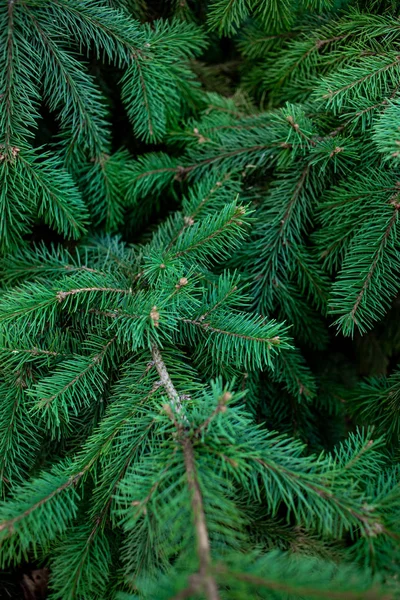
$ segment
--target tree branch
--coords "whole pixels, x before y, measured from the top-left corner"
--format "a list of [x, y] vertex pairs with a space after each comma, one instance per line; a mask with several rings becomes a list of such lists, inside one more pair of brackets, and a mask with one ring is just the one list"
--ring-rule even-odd
[[161, 383], [165, 390], [173, 408], [177, 414], [183, 417], [187, 420], [184, 414], [183, 406], [180, 399], [178, 392], [176, 390], [167, 370], [166, 366], [164, 362], [161, 354], [157, 346], [153, 344], [152, 351], [152, 355], [155, 366], [159, 375]]
[[131, 289], [125, 289], [102, 287], [84, 287], [86, 288], [75, 289], [67, 291], [58, 291], [56, 295], [59, 302], [65, 301], [65, 298], [71, 295], [75, 295], [80, 293], [89, 292], [87, 293], [94, 292], [105, 292], [103, 293], [109, 292], [127, 294], [133, 293]]
[[389, 237], [392, 230], [397, 221], [400, 205], [395, 204], [395, 209], [378, 247], [375, 253], [374, 259], [366, 275], [361, 289], [358, 294], [350, 313], [350, 318], [357, 324], [356, 314], [366, 292], [369, 287], [372, 278], [376, 270]]
[[[231, 571], [220, 565], [216, 569], [218, 573], [222, 574], [229, 577], [246, 582], [256, 587], [263, 587], [279, 593], [301, 595], [310, 598], [321, 598], [323, 594], [325, 598], [332, 600], [361, 600], [367, 597], [371, 594], [371, 597], [375, 598], [381, 597], [381, 600], [392, 600], [392, 595], [378, 596], [379, 590], [375, 588], [373, 590], [356, 592], [348, 590], [344, 591], [338, 591], [330, 589], [323, 590], [303, 585], [299, 587], [287, 582], [264, 578], [256, 575]], [[377, 595], [372, 596], [371, 591], [376, 591]]]
[[[197, 552], [199, 560], [199, 571], [190, 578], [190, 583], [187, 589], [178, 594], [178, 598], [186, 598], [189, 591], [194, 592], [202, 588], [207, 600], [219, 600], [219, 595], [217, 585], [213, 576], [209, 574], [211, 563], [211, 551], [201, 491], [196, 472], [195, 460], [192, 443], [181, 426], [173, 420], [177, 429], [183, 452], [186, 474], [189, 489], [191, 493], [191, 503], [197, 542]], [[176, 412], [187, 420], [184, 414], [184, 410], [178, 393], [171, 379], [158, 347], [153, 344], [152, 351], [153, 360], [163, 386]]]
[[181, 441], [184, 455], [185, 466], [189, 489], [192, 493], [192, 497], [191, 501], [197, 540], [197, 551], [200, 565], [199, 572], [201, 579], [204, 592], [208, 600], [219, 600], [219, 595], [217, 585], [213, 576], [208, 573], [211, 563], [211, 551], [202, 498], [200, 487], [196, 475], [196, 468], [192, 444], [189, 438], [185, 436]]

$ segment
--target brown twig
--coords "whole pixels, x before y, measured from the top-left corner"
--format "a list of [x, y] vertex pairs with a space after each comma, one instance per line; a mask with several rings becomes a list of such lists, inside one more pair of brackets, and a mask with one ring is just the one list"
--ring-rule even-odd
[[226, 406], [228, 402], [232, 399], [232, 395], [229, 391], [225, 391], [218, 399], [218, 402], [217, 406], [206, 420], [195, 430], [194, 435], [199, 436], [203, 430], [208, 428], [209, 425], [212, 421], [218, 414], [226, 412], [227, 407]]
[[[182, 448], [188, 486], [191, 493], [191, 501], [197, 544], [197, 552], [199, 560], [199, 571], [189, 579], [189, 586], [175, 597], [179, 599], [187, 598], [196, 591], [202, 590], [208, 600], [219, 600], [218, 588], [214, 577], [210, 574], [211, 560], [211, 550], [201, 491], [196, 472], [196, 466], [192, 443], [181, 424], [174, 419], [174, 414], [170, 415], [177, 429], [178, 438]], [[152, 351], [153, 360], [161, 381], [173, 408], [178, 415], [187, 421], [181, 399], [171, 379], [158, 347], [153, 344]]]
[[173, 408], [175, 413], [181, 416], [185, 416], [184, 415], [183, 407], [178, 393], [175, 388], [167, 370], [166, 366], [164, 362], [161, 354], [157, 346], [153, 345], [152, 349], [152, 353], [153, 361], [159, 375], [161, 383], [165, 390]]
[[133, 291], [130, 289], [126, 289], [103, 287], [87, 287], [83, 288], [80, 288], [67, 291], [58, 291], [56, 295], [59, 302], [65, 301], [65, 298], [71, 295], [75, 295], [80, 293], [89, 292], [107, 292], [118, 293], [129, 294]]

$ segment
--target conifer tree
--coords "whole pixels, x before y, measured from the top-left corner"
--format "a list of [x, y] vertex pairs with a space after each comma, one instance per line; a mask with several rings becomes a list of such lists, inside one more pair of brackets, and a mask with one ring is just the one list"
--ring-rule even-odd
[[[400, 502], [398, 454], [399, 329], [397, 315], [399, 256], [397, 237], [400, 187], [398, 181], [398, 9], [392, 1], [310, 0], [212, 0], [208, 3], [147, 3], [136, 0], [9, 0], [1, 7], [0, 54], [1, 215], [0, 382], [0, 570], [29, 561], [49, 567], [52, 600], [275, 599], [395, 600], [399, 596]], [[42, 220], [69, 241], [33, 241], [28, 231]], [[119, 105], [124, 107], [122, 146], [114, 140]], [[43, 123], [50, 123], [56, 134], [49, 136]], [[228, 44], [230, 58], [218, 63]]]

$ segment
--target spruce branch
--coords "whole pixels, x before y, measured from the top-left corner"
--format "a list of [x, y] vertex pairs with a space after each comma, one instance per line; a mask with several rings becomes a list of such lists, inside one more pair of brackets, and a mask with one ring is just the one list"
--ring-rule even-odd
[[216, 407], [207, 419], [202, 423], [198, 427], [194, 432], [194, 436], [199, 436], [203, 431], [207, 430], [208, 427], [213, 420], [218, 414], [223, 413], [227, 410], [227, 404], [233, 397], [231, 392], [226, 391], [218, 398], [218, 402]]
[[[214, 577], [210, 574], [211, 560], [211, 550], [209, 537], [204, 510], [201, 490], [196, 475], [196, 468], [192, 442], [180, 425], [172, 417], [177, 429], [178, 439], [182, 447], [188, 486], [191, 493], [191, 502], [197, 541], [197, 552], [199, 560], [199, 572], [190, 578], [190, 589], [192, 593], [199, 589], [203, 590], [208, 600], [219, 600], [219, 595], [217, 586]], [[178, 414], [182, 418], [187, 421], [179, 395], [172, 381], [157, 345], [153, 345], [152, 350], [153, 360], [163, 386], [171, 402], [172, 407]]]
[[[15, 4], [14, 0], [7, 0], [7, 19], [5, 25], [6, 38], [5, 51], [5, 80], [4, 91], [1, 98], [1, 103], [4, 107], [5, 115], [3, 123], [4, 131], [4, 146], [2, 152], [8, 160], [12, 160], [14, 143], [16, 142], [15, 130], [21, 122], [22, 115], [15, 114], [18, 105], [14, 97], [15, 89], [20, 89], [19, 85], [17, 86], [16, 81], [18, 74], [17, 59], [18, 61], [15, 37]], [[25, 93], [21, 99], [21, 104], [27, 101]]]
[[0, 532], [7, 531], [6, 537], [13, 536], [16, 525], [28, 517], [37, 510], [42, 508], [47, 503], [67, 489], [71, 487], [75, 487], [79, 480], [84, 475], [84, 471], [83, 471], [73, 476], [69, 477], [47, 495], [41, 498], [30, 506], [25, 510], [16, 516], [6, 521], [0, 522]]
[[[192, 495], [192, 509], [196, 531], [197, 539], [197, 551], [200, 565], [198, 573], [199, 582], [208, 600], [219, 600], [218, 588], [215, 580], [213, 576], [210, 572], [211, 566], [211, 549], [203, 505], [202, 495], [196, 475], [196, 469], [192, 443], [189, 438], [185, 436], [181, 440], [189, 489]], [[197, 576], [191, 583], [196, 583]]]
[[219, 152], [212, 156], [185, 166], [181, 165], [174, 167], [168, 167], [145, 171], [137, 175], [136, 179], [139, 180], [150, 177], [156, 174], [175, 173], [175, 179], [179, 181], [185, 180], [189, 174], [204, 167], [208, 167], [233, 158], [244, 155], [250, 158], [252, 153], [256, 154], [261, 152], [264, 150], [271, 150], [279, 147], [280, 143], [273, 144], [255, 145], [249, 147], [241, 148], [227, 152]]
[[56, 295], [58, 301], [62, 302], [69, 296], [84, 293], [99, 292], [106, 293], [131, 294], [133, 290], [129, 289], [125, 289], [108, 287], [84, 287], [86, 288], [81, 288], [64, 291], [58, 291]]
[[66, 356], [66, 354], [55, 351], [46, 350], [38, 347], [33, 347], [32, 349], [18, 348], [3, 348], [2, 351], [8, 352], [12, 354], [28, 354], [34, 356], [38, 356], [42, 355], [55, 357], [62, 356]]
[[[371, 72], [365, 74], [342, 86], [328, 92], [322, 96], [323, 99], [332, 102], [335, 97], [342, 95], [353, 88], [365, 83], [369, 79], [379, 76], [386, 71], [398, 66], [400, 61], [400, 59], [398, 56], [394, 61], [387, 62], [388, 57], [384, 56], [383, 64], [375, 70], [376, 69], [372, 69]], [[384, 63], [386, 58], [386, 64]], [[373, 61], [372, 64], [375, 66]]]
[[310, 165], [308, 163], [304, 168], [296, 185], [292, 195], [280, 222], [280, 227], [281, 235], [284, 235], [285, 228], [287, 227], [287, 222], [290, 218], [293, 210], [293, 208], [304, 185], [310, 169]]
[[[197, 216], [210, 201], [215, 193], [219, 191], [221, 187], [230, 179], [230, 175], [226, 174], [222, 180], [223, 181], [217, 181], [214, 187], [212, 187], [204, 198], [195, 206], [193, 210], [188, 210], [184, 216], [184, 223], [182, 227], [171, 240], [168, 245], [166, 249], [168, 251], [173, 247], [177, 240], [184, 232], [187, 228], [193, 225]], [[191, 209], [191, 206], [187, 207]]]
[[383, 236], [379, 248], [375, 251], [375, 256], [369, 269], [367, 273], [361, 289], [352, 308], [350, 313], [350, 317], [353, 321], [357, 322], [356, 315], [358, 308], [369, 285], [378, 264], [378, 262], [393, 228], [397, 220], [398, 216], [398, 212], [400, 205], [396, 203], [394, 212], [386, 229]]
[[152, 346], [152, 358], [160, 378], [161, 384], [164, 388], [171, 403], [172, 408], [175, 413], [185, 421], [187, 422], [187, 418], [185, 415], [184, 409], [179, 395], [171, 379], [159, 349], [154, 343]]
[[44, 397], [40, 398], [37, 406], [41, 408], [45, 407], [48, 408], [53, 401], [60, 396], [64, 394], [77, 383], [80, 379], [85, 377], [91, 369], [95, 368], [97, 364], [101, 363], [102, 359], [109, 348], [115, 341], [117, 337], [114, 337], [106, 343], [98, 354], [94, 355], [91, 359], [86, 368], [81, 371], [67, 383], [54, 394], [49, 397]]
[[[24, 8], [35, 28], [44, 51], [48, 53], [53, 63], [53, 69], [47, 67], [50, 72], [54, 71], [61, 76], [65, 83], [64, 96], [51, 96], [52, 88], [56, 83], [49, 77], [46, 94], [50, 95], [52, 105], [57, 106], [62, 97], [67, 105], [71, 103], [75, 107], [76, 115], [72, 112], [70, 107], [64, 110], [62, 114], [64, 121], [69, 123], [75, 131], [73, 135], [80, 139], [71, 138], [75, 143], [79, 141], [83, 142], [91, 147], [91, 152], [98, 156], [107, 146], [107, 140], [104, 134], [104, 123], [98, 118], [104, 116], [104, 111], [99, 103], [95, 101], [95, 93], [89, 94], [84, 84], [90, 83], [89, 79], [85, 80], [79, 72], [79, 62], [74, 63], [47, 33], [27, 4], [24, 4]], [[68, 154], [73, 150], [73, 143], [69, 144]], [[78, 80], [79, 75], [82, 81]], [[87, 136], [82, 135], [83, 131]]]
[[238, 571], [231, 571], [222, 565], [218, 565], [215, 569], [216, 574], [220, 574], [229, 579], [237, 580], [245, 582], [257, 588], [265, 588], [274, 593], [284, 596], [288, 594], [301, 598], [302, 597], [320, 600], [324, 598], [331, 600], [393, 600], [393, 595], [389, 593], [385, 593], [381, 594], [378, 585], [367, 591], [363, 590], [359, 592], [348, 590], [342, 592], [331, 589], [319, 589], [306, 584], [298, 586], [294, 583], [287, 583], [284, 581], [275, 580], [247, 573], [241, 573]]
[[[8, 254], [1, 259], [0, 330], [0, 567], [29, 560], [49, 560], [53, 596], [65, 600], [108, 597], [172, 599], [235, 597], [391, 600], [399, 596], [400, 514], [398, 443], [400, 428], [400, 369], [392, 369], [399, 350], [398, 301], [399, 237], [399, 19], [387, 2], [351, 4], [327, 0], [212, 0], [204, 10], [169, 2], [167, 20], [142, 9], [143, 0], [8, 0], [0, 10], [0, 246]], [[235, 61], [213, 62], [222, 48], [200, 27], [203, 20], [238, 40]], [[31, 243], [42, 234], [42, 221], [66, 239], [88, 234], [86, 241], [51, 245]], [[329, 313], [334, 314], [342, 334], [368, 333], [346, 342], [345, 359], [329, 332]], [[49, 153], [38, 146], [54, 134], [53, 116], [61, 133]], [[202, 63], [195, 61], [209, 37], [213, 45]], [[358, 383], [361, 371], [381, 375]], [[130, 150], [113, 150], [119, 138]], [[116, 115], [120, 99], [127, 110]], [[112, 145], [108, 121], [114, 122]]]
[[279, 346], [281, 341], [279, 337], [275, 336], [270, 338], [259, 337], [255, 336], [247, 335], [214, 327], [208, 322], [204, 321], [199, 322], [201, 317], [198, 319], [182, 319], [183, 323], [188, 323], [197, 327], [201, 327], [203, 329], [207, 331], [241, 339], [247, 341], [261, 343], [266, 344], [270, 347]]
[[14, 12], [14, 0], [8, 0], [7, 7], [7, 12], [8, 20], [7, 27], [8, 31], [7, 36], [7, 48], [6, 53], [7, 57], [6, 74], [6, 90], [3, 96], [3, 101], [5, 105], [7, 116], [5, 120], [4, 143], [6, 152], [11, 146], [11, 132], [12, 110], [12, 101], [11, 96], [13, 73], [13, 56]]

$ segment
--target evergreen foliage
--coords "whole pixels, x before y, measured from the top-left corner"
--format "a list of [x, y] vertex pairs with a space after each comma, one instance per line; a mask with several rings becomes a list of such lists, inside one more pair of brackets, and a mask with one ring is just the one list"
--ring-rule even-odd
[[394, 600], [400, 596], [399, 377], [400, 330], [398, 316], [399, 258], [399, 8], [390, 0], [211, 0], [207, 2], [146, 2], [134, 0], [7, 0], [0, 8], [0, 275], [0, 569], [6, 570], [30, 560], [50, 568], [49, 598], [56, 600], [270, 599]]

